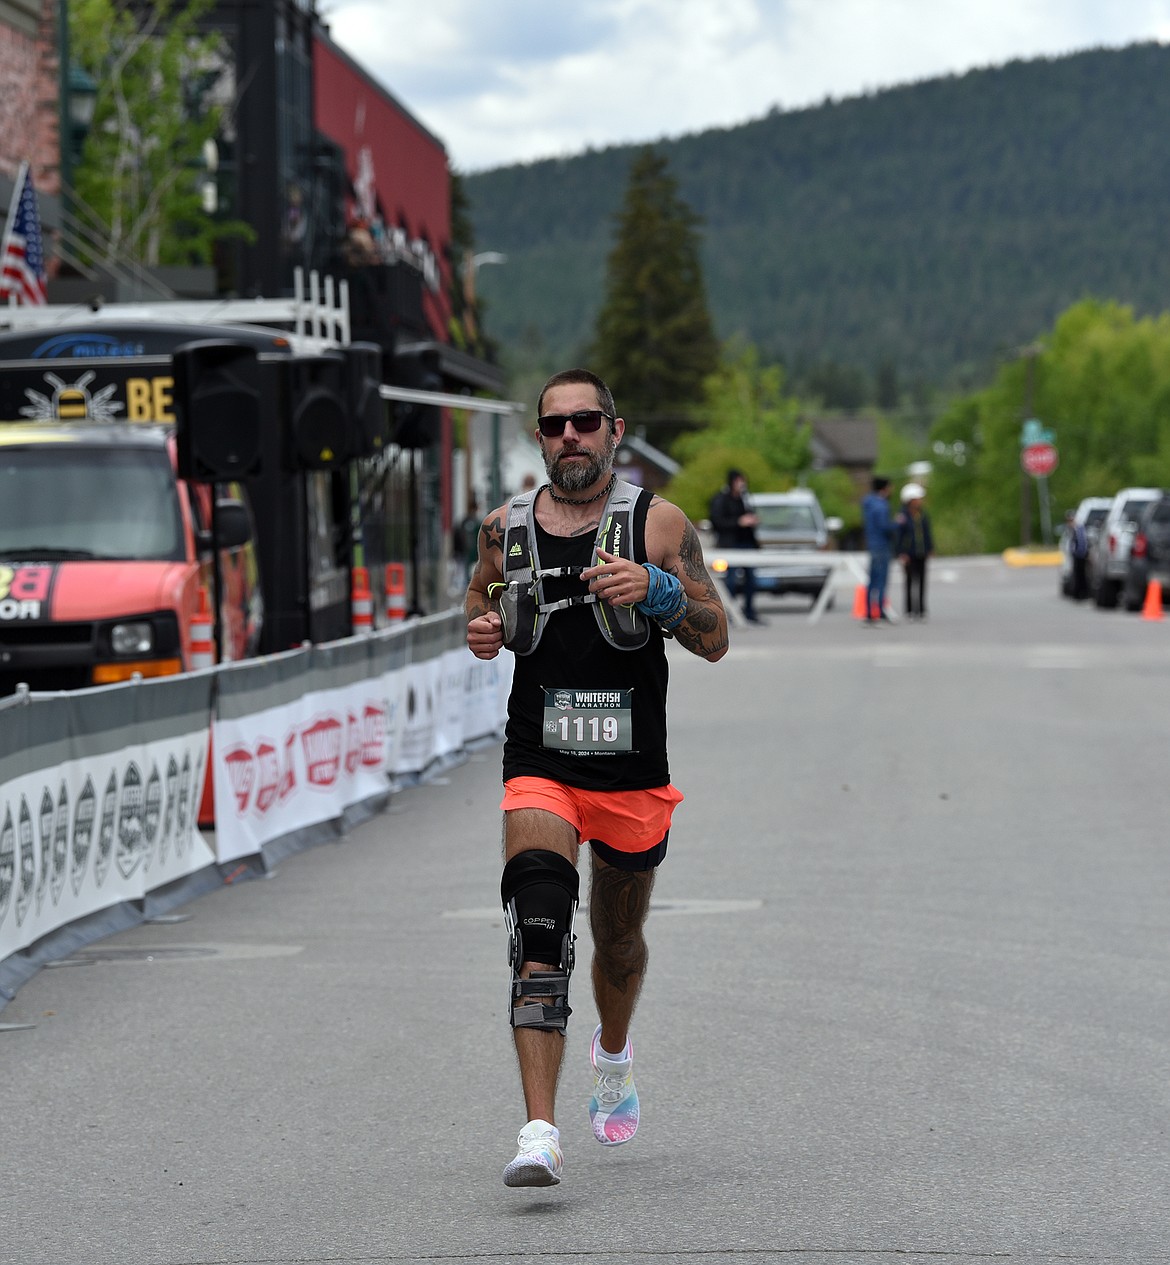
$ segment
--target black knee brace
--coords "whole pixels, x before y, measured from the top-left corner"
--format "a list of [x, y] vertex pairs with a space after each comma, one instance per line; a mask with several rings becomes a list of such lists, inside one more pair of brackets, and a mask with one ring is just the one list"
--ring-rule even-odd
[[[571, 1010], [568, 1004], [568, 985], [574, 962], [573, 920], [579, 897], [579, 878], [576, 868], [562, 855], [544, 849], [522, 852], [506, 863], [500, 887], [509, 939], [509, 960], [512, 971], [510, 1016], [513, 1027], [527, 1026], [564, 1033]], [[535, 971], [525, 980], [520, 973], [525, 962], [556, 963], [558, 970]], [[521, 996], [535, 999], [518, 1006]]]

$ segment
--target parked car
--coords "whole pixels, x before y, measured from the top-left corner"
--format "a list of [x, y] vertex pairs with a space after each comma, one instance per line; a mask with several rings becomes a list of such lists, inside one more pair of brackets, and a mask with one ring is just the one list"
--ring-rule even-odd
[[1089, 555], [1088, 574], [1089, 590], [1099, 608], [1111, 608], [1116, 606], [1121, 588], [1125, 581], [1132, 540], [1137, 530], [1138, 519], [1147, 505], [1161, 497], [1162, 493], [1159, 488], [1126, 488], [1115, 495]]
[[[831, 547], [833, 533], [841, 530], [841, 519], [826, 517], [815, 494], [806, 488], [780, 493], [755, 493], [750, 496], [751, 507], [759, 520], [755, 533], [761, 550], [802, 552], [825, 551]], [[807, 595], [815, 601], [831, 571], [831, 565], [806, 559], [789, 565], [771, 565], [754, 568], [757, 593], [778, 595], [792, 593]], [[720, 566], [718, 550], [713, 549], [712, 569], [726, 573], [726, 565]]]
[[1123, 592], [1123, 603], [1126, 610], [1135, 611], [1143, 607], [1150, 581], [1158, 581], [1164, 602], [1170, 595], [1170, 492], [1163, 492], [1159, 498], [1146, 506], [1132, 541]]
[[[1074, 514], [1074, 522], [1084, 527], [1088, 541], [1090, 553], [1098, 534], [1100, 526], [1104, 520], [1112, 503], [1112, 497], [1087, 497], [1080, 502]], [[1062, 530], [1060, 541], [1061, 556], [1060, 571], [1060, 593], [1067, 597], [1072, 597], [1072, 560], [1070, 551], [1071, 539], [1068, 532]]]

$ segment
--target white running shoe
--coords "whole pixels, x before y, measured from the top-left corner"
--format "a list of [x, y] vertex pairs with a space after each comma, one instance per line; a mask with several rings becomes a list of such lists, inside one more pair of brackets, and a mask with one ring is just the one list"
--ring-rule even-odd
[[602, 1050], [599, 1043], [601, 1028], [599, 1024], [591, 1042], [590, 1057], [595, 1076], [595, 1086], [589, 1107], [590, 1121], [595, 1138], [604, 1145], [620, 1145], [632, 1139], [637, 1131], [639, 1120], [639, 1102], [632, 1074], [632, 1046], [628, 1039], [624, 1059], [614, 1060]]
[[503, 1176], [504, 1185], [511, 1187], [541, 1187], [559, 1184], [563, 1163], [563, 1156], [559, 1143], [559, 1131], [547, 1121], [537, 1119], [530, 1122], [523, 1128], [518, 1136], [518, 1154], [506, 1167]]

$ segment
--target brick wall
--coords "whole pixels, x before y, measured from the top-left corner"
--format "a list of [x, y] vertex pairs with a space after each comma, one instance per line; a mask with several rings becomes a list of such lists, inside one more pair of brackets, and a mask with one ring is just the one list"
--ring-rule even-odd
[[20, 5], [23, 9], [39, 8], [40, 16], [36, 36], [28, 33], [29, 22], [17, 22], [10, 12], [11, 6], [0, 3], [0, 173], [12, 180], [23, 158], [28, 158], [32, 164], [34, 183], [39, 193], [55, 194], [59, 189], [58, 109], [59, 89], [56, 31], [56, 0], [39, 0], [37, 5]]

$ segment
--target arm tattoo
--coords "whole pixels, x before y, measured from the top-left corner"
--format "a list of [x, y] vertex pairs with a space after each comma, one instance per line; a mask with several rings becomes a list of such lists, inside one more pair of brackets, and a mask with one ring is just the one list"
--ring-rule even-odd
[[686, 520], [678, 551], [679, 560], [685, 581], [701, 589], [701, 593], [688, 595], [687, 615], [683, 622], [672, 631], [679, 644], [692, 653], [705, 657], [722, 652], [728, 645], [726, 630], [722, 623], [722, 604], [703, 561], [701, 545], [693, 525]]
[[694, 607], [688, 606], [687, 618], [684, 622], [689, 625], [692, 630], [701, 634], [708, 634], [716, 630], [719, 622], [714, 612], [703, 606]]
[[[725, 649], [729, 644], [726, 636], [709, 637], [694, 630], [695, 621], [689, 617], [673, 630], [674, 637], [683, 648], [701, 657], [707, 657]], [[718, 622], [710, 615], [711, 623], [710, 632], [714, 632]]]
[[497, 548], [502, 554], [504, 543], [504, 527], [503, 520], [499, 516], [489, 521], [485, 521], [481, 529], [487, 551]]
[[682, 538], [679, 548], [679, 557], [684, 570], [689, 578], [699, 583], [710, 585], [709, 577], [703, 562], [701, 545], [694, 527], [688, 519], [685, 524]]

